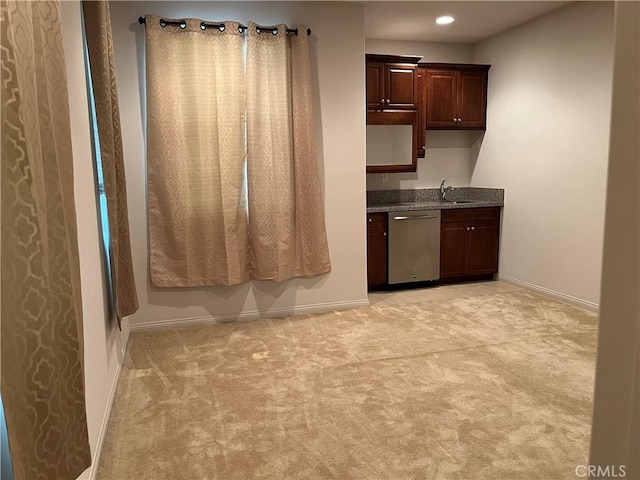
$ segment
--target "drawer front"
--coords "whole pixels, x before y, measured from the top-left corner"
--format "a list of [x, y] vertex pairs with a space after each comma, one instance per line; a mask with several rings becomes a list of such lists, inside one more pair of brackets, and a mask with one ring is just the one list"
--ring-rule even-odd
[[368, 213], [368, 227], [386, 227], [386, 223], [387, 213]]
[[442, 223], [457, 222], [471, 222], [475, 221], [498, 220], [499, 216], [500, 207], [482, 207], [478, 208], [446, 209], [442, 210]]

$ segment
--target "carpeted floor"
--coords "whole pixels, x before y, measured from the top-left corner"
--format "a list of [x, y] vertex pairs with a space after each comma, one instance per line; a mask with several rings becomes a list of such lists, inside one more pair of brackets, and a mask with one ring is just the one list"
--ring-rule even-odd
[[594, 373], [597, 315], [523, 290], [492, 293], [487, 288], [471, 296], [436, 299], [413, 292], [378, 296], [371, 307], [348, 311], [132, 335], [98, 472], [98, 479], [390, 479], [506, 479], [575, 479], [575, 466], [587, 463]]

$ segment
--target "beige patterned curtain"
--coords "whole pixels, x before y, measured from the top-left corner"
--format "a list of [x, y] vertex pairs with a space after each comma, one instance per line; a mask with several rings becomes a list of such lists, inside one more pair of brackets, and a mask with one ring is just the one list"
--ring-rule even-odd
[[279, 281], [292, 277], [317, 275], [331, 271], [325, 228], [324, 210], [318, 172], [312, 105], [309, 48], [305, 25], [298, 27], [298, 35], [286, 34], [287, 25], [277, 25], [278, 33], [274, 35], [269, 31], [260, 33], [257, 24], [250, 24], [248, 29], [247, 72], [248, 98], [247, 107], [248, 129], [248, 188], [252, 278]]
[[244, 168], [246, 156], [245, 133], [245, 113], [246, 91], [244, 59], [244, 39], [236, 23], [226, 22], [224, 29], [212, 28], [201, 29], [200, 20], [186, 19], [184, 29], [177, 25], [160, 26], [159, 17], [146, 15], [147, 112], [147, 156], [151, 279], [154, 285], [161, 287], [177, 287], [236, 284], [248, 280], [247, 208]]
[[1, 0], [1, 46], [2, 91], [1, 170], [1, 379], [9, 442], [15, 477], [22, 479], [74, 479], [91, 464], [87, 431], [82, 362], [82, 313], [73, 182], [71, 134], [59, 3], [51, 1], [30, 2]]
[[113, 51], [113, 44], [109, 4], [108, 0], [83, 1], [83, 10], [86, 38], [95, 105], [101, 159], [107, 203], [110, 238], [111, 277], [116, 313], [118, 320], [135, 312], [138, 308], [138, 302], [131, 254], [125, 174], [120, 124], [120, 119]]
[[318, 275], [330, 270], [314, 134], [308, 41], [305, 27], [300, 27], [301, 35], [287, 35], [285, 25], [279, 25], [277, 33], [258, 34], [254, 23], [249, 26], [246, 66], [244, 57], [245, 39], [237, 23], [227, 22], [218, 28], [194, 19], [179, 21], [166, 19], [163, 27], [158, 16], [147, 15], [147, 153], [149, 192], [150, 264], [153, 284], [163, 287], [236, 284], [251, 279], [279, 281], [296, 276]]

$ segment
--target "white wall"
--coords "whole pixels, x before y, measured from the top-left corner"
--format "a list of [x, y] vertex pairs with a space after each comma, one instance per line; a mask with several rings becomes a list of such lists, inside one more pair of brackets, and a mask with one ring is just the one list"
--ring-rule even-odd
[[[367, 174], [367, 190], [408, 189], [414, 189], [438, 187], [441, 181], [446, 179], [448, 184], [456, 186], [469, 186], [471, 177], [471, 157], [473, 144], [482, 134], [477, 132], [459, 131], [426, 131], [426, 157], [417, 159], [417, 171], [408, 173], [374, 174]], [[472, 44], [397, 41], [373, 39], [367, 38], [365, 42], [366, 53], [422, 56], [422, 62], [443, 63], [473, 63], [473, 48]]]
[[412, 41], [387, 40], [382, 39], [366, 38], [365, 43], [365, 47], [366, 53], [422, 56], [421, 62], [440, 63], [473, 63], [473, 47], [471, 44], [459, 43], [424, 42]]
[[[74, 168], [75, 197], [80, 261], [84, 335], [85, 389], [88, 429], [93, 462], [92, 468], [96, 467], [96, 455], [100, 449], [113, 396], [118, 369], [118, 357], [125, 340], [127, 324], [124, 325], [125, 333], [122, 337], [114, 320], [110, 321], [109, 316], [103, 256], [99, 226], [92, 146], [91, 142], [83, 47], [80, 3], [75, 1], [64, 1], [62, 5], [63, 41], [67, 69]], [[88, 478], [90, 468], [80, 478]]]
[[[366, 302], [365, 172], [364, 7], [356, 3], [278, 2], [177, 2], [112, 2], [111, 6], [118, 87], [120, 96], [124, 151], [126, 166], [133, 259], [141, 310], [131, 317], [131, 326], [170, 321], [199, 322], [211, 317], [248, 318], [257, 316], [257, 311], [265, 313], [326, 309], [335, 306], [361, 305]], [[332, 273], [317, 278], [292, 280], [280, 283], [264, 282], [249, 282], [238, 286], [183, 289], [156, 289], [149, 284], [148, 266], [144, 123], [144, 27], [137, 23], [138, 16], [153, 14], [174, 18], [193, 17], [211, 20], [236, 20], [246, 24], [249, 20], [268, 25], [283, 22], [291, 26], [304, 22], [312, 29], [311, 43], [314, 85], [316, 89], [314, 97], [320, 168], [323, 184], [327, 231], [332, 267]]]
[[599, 302], [610, 113], [612, 74], [613, 7], [612, 3], [578, 2], [485, 41], [475, 46], [474, 62], [492, 64], [489, 76], [487, 128], [471, 178], [471, 186], [506, 188], [501, 241], [500, 275], [594, 305]]
[[640, 2], [616, 2], [616, 14], [615, 63], [613, 81], [613, 98], [602, 281], [602, 292], [592, 431], [590, 464], [603, 466], [614, 465], [620, 478], [620, 464], [625, 466], [625, 478], [640, 478], [640, 137]]

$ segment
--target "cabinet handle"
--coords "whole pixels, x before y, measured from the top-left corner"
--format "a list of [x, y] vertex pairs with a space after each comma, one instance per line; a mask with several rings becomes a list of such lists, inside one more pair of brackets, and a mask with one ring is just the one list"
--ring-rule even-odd
[[435, 219], [438, 217], [434, 215], [417, 215], [415, 216], [395, 216], [394, 215], [393, 220], [399, 220], [397, 221], [406, 220], [410, 220], [431, 219]]

